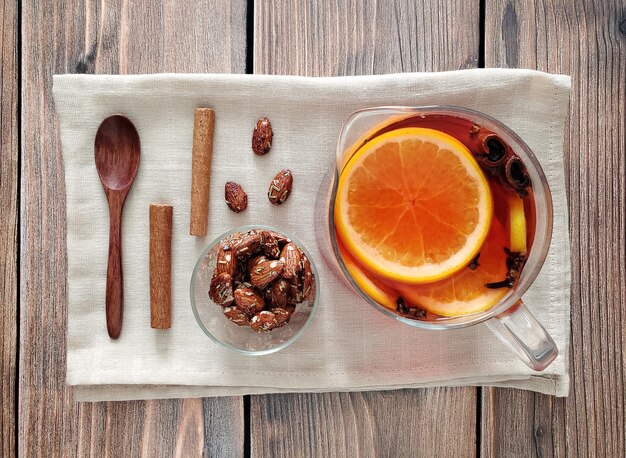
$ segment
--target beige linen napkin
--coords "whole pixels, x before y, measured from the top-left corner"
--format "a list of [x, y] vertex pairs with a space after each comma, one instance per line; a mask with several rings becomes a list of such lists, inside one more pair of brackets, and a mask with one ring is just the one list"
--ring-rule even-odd
[[[570, 77], [523, 70], [482, 69], [451, 72], [328, 78], [243, 75], [185, 75], [103, 76], [63, 75], [54, 77], [54, 93], [64, 159], [67, 196], [68, 314], [67, 379], [79, 401], [234, 395], [249, 393], [376, 390], [441, 385], [490, 385], [518, 387], [562, 396], [568, 393], [569, 311], [570, 275], [568, 225], [562, 153], [564, 119], [567, 111]], [[459, 105], [484, 112], [507, 124], [528, 143], [540, 160], [552, 189], [554, 202], [554, 238], [545, 266], [524, 300], [557, 342], [561, 356], [541, 374], [529, 369], [483, 325], [455, 331], [439, 332], [413, 329], [377, 313], [340, 282], [325, 265], [315, 239], [314, 202], [321, 180], [333, 160], [339, 130], [349, 114], [359, 108], [386, 105], [427, 105], [431, 104]], [[189, 282], [195, 261], [209, 242], [224, 231], [243, 224], [268, 224], [296, 235], [311, 252], [319, 270], [320, 302], [312, 326], [290, 347], [273, 355], [254, 357], [236, 354], [213, 343], [197, 326], [190, 307]], [[126, 203], [123, 222], [125, 307], [122, 335], [116, 342], [108, 338], [105, 323], [105, 285], [108, 239], [108, 207], [94, 166], [93, 147], [96, 130], [106, 115], [122, 113], [134, 122], [141, 139], [141, 161], [137, 177]], [[173, 326], [167, 331], [150, 329], [148, 255], [150, 202], [174, 205], [173, 270]], [[190, 170], [194, 107], [211, 106], [217, 111], [211, 187], [209, 233], [205, 239], [189, 237]], [[271, 206], [266, 197], [268, 181], [284, 166], [294, 172], [294, 192], [282, 207]], [[260, 116], [269, 116], [276, 132], [270, 154], [256, 157], [250, 149], [251, 130]], [[249, 194], [249, 209], [239, 215], [229, 211], [222, 200], [225, 181], [239, 181]]]

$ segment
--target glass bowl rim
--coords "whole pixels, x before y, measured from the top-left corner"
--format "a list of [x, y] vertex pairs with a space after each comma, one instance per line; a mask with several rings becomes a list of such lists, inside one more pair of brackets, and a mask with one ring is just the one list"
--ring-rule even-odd
[[[274, 353], [284, 349], [293, 343], [310, 327], [317, 309], [319, 300], [319, 288], [320, 282], [317, 268], [315, 262], [306, 247], [296, 238], [289, 233], [271, 226], [263, 225], [246, 225], [239, 226], [223, 233], [211, 241], [199, 257], [195, 264], [190, 282], [190, 293], [191, 307], [196, 321], [201, 329], [211, 340], [227, 349], [243, 355], [254, 356], [266, 355]], [[202, 263], [206, 258], [209, 252], [221, 241], [228, 236], [238, 232], [245, 232], [253, 229], [271, 230], [287, 237], [299, 247], [309, 259], [314, 276], [315, 296], [308, 316], [305, 322], [297, 332], [289, 339], [281, 344], [271, 348], [262, 350], [245, 350], [234, 346], [223, 341], [213, 334], [204, 324], [199, 315], [196, 304], [194, 287], [198, 272]], [[228, 320], [224, 320], [226, 325]], [[270, 332], [267, 333], [269, 337]]]

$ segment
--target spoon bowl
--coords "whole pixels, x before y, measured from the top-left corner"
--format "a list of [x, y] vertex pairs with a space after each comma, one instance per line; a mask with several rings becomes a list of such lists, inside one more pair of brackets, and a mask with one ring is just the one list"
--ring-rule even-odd
[[94, 150], [94, 154], [97, 171], [108, 201], [110, 222], [109, 223], [109, 246], [106, 291], [106, 312], [107, 328], [109, 335], [112, 339], [117, 339], [121, 332], [123, 309], [122, 239], [121, 234], [122, 211], [127, 194], [134, 181], [139, 166], [140, 150], [140, 142], [138, 133], [131, 121], [125, 117], [118, 114], [107, 118], [101, 123], [96, 134]]
[[115, 115], [107, 118], [101, 123], [97, 132], [95, 142], [95, 160], [99, 177], [104, 187], [113, 190], [120, 190], [130, 187], [137, 173], [139, 163], [140, 147], [140, 142], [138, 134], [132, 122], [126, 117], [119, 115]]

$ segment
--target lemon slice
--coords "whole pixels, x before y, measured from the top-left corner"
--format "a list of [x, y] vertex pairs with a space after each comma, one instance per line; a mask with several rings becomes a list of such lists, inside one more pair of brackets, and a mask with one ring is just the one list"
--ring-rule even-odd
[[524, 201], [517, 194], [513, 194], [508, 198], [509, 212], [510, 244], [510, 250], [514, 252], [527, 253], [527, 235], [526, 220], [524, 206]]

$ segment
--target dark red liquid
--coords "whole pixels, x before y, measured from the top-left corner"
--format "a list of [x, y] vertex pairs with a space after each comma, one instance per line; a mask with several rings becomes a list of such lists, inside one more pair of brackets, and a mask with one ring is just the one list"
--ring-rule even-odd
[[[526, 222], [526, 253], [522, 254], [523, 258], [508, 288], [516, 282], [528, 253], [531, 249], [536, 227], [536, 209], [532, 186], [524, 165], [514, 150], [495, 132], [464, 118], [448, 114], [423, 113], [410, 116], [380, 127], [353, 148], [354, 153], [365, 144], [384, 133], [403, 128], [416, 127], [434, 129], [452, 136], [465, 145], [474, 156], [481, 167], [490, 185], [493, 199], [493, 217], [498, 219], [504, 228], [509, 232], [509, 199], [516, 194], [523, 199], [524, 211]], [[420, 310], [420, 304], [408, 304], [399, 294], [397, 313], [409, 318], [430, 321], [445, 318], [426, 310]], [[392, 283], [378, 277], [378, 279], [393, 288]]]

